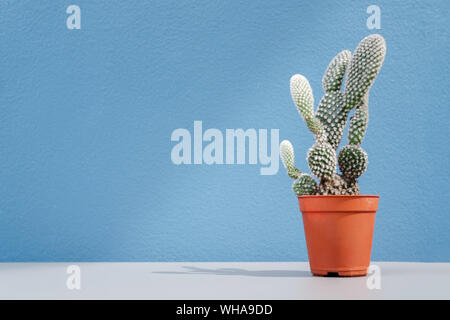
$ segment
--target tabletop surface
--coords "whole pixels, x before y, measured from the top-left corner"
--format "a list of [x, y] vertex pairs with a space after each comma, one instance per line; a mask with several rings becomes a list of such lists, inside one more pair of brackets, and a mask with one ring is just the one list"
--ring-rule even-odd
[[0, 299], [231, 299], [423, 299], [450, 299], [450, 263], [373, 262], [367, 276], [354, 278], [316, 277], [310, 273], [308, 263], [304, 262], [213, 262], [177, 262], [175, 263], [0, 263]]

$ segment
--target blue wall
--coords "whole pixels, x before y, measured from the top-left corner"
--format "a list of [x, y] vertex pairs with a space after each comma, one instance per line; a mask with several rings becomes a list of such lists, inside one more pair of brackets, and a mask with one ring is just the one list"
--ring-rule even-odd
[[[381, 7], [382, 29], [388, 48], [385, 64], [371, 92], [371, 121], [363, 146], [369, 155], [369, 169], [359, 182], [364, 194], [381, 194], [381, 206], [377, 217], [373, 253], [373, 260], [420, 261], [450, 261], [449, 108], [449, 1], [208, 1], [98, 1], [75, 0], [71, 1], [0, 1], [0, 261], [290, 261], [307, 259], [303, 228], [297, 202], [290, 189], [291, 182], [282, 169], [276, 176], [260, 176], [259, 165], [197, 166], [174, 166], [170, 160], [172, 130], [179, 128], [192, 129], [194, 120], [202, 120], [204, 128], [280, 128], [280, 139], [290, 139], [296, 148], [299, 168], [307, 170], [304, 154], [314, 141], [291, 103], [288, 82], [293, 73], [302, 73], [310, 80], [317, 102], [322, 95], [321, 77], [330, 59], [342, 49], [354, 49], [359, 41], [371, 32], [366, 28], [367, 6], [377, 4]], [[73, 2], [82, 8], [82, 30], [67, 30], [65, 9]]]

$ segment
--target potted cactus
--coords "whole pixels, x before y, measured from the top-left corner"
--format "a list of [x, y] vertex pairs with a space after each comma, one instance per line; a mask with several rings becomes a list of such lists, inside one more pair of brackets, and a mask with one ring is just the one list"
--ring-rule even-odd
[[[281, 141], [280, 155], [289, 177], [295, 179], [292, 188], [298, 198], [300, 209], [302, 213], [311, 271], [315, 275], [336, 274], [340, 276], [365, 276], [369, 267], [375, 216], [378, 206], [379, 196], [361, 195], [357, 180], [366, 170], [368, 162], [368, 156], [361, 146], [367, 127], [369, 115], [368, 111], [369, 91], [382, 65], [386, 50], [385, 42], [382, 36], [374, 34], [362, 39], [353, 54], [347, 50], [340, 52], [330, 63], [322, 79], [322, 83], [325, 93], [314, 114], [314, 100], [312, 90], [307, 79], [301, 75], [294, 75], [289, 82], [293, 100], [308, 129], [314, 134], [315, 142], [307, 154], [307, 161], [312, 174], [319, 179], [319, 183], [310, 175], [302, 172], [295, 167], [293, 146], [288, 140]], [[348, 143], [337, 152], [348, 119], [352, 110], [354, 110], [350, 120], [348, 134]], [[342, 88], [345, 74], [346, 79], [343, 91]], [[341, 173], [336, 173], [338, 165]]]

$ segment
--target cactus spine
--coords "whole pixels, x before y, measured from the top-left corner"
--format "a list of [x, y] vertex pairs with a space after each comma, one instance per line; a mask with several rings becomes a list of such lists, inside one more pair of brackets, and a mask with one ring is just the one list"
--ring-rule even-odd
[[[368, 109], [369, 91], [383, 63], [386, 50], [385, 42], [382, 36], [375, 34], [367, 37], [361, 41], [352, 55], [350, 51], [345, 50], [336, 55], [329, 64], [322, 79], [322, 84], [325, 94], [318, 104], [317, 113], [314, 112], [314, 99], [312, 90], [308, 81], [304, 76], [297, 74], [291, 77], [290, 84], [291, 95], [299, 113], [305, 121], [308, 128], [314, 135], [315, 143], [309, 150], [307, 154], [307, 161], [312, 174], [321, 180], [318, 185], [313, 177], [302, 172], [294, 166], [294, 150], [291, 143], [285, 139], [280, 146], [280, 155], [290, 177], [296, 179], [293, 185], [294, 192], [298, 195], [312, 195], [316, 194], [329, 195], [359, 194], [359, 187], [356, 180], [365, 172], [368, 162], [368, 156], [361, 146], [368, 125], [369, 113]], [[342, 138], [349, 114], [353, 110], [355, 110], [350, 120], [348, 135], [348, 145], [344, 146], [336, 156], [336, 153]], [[347, 79], [342, 92], [343, 81], [345, 74]], [[342, 174], [335, 173], [338, 165]]]

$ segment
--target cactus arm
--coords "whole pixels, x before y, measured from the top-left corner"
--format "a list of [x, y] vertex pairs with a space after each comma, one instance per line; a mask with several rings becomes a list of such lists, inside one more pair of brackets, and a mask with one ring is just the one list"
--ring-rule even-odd
[[308, 80], [303, 76], [299, 74], [295, 74], [297, 75], [292, 76], [290, 80], [290, 87], [292, 98], [297, 107], [300, 114], [306, 121], [314, 117], [314, 109], [313, 111], [314, 101], [313, 92]]
[[343, 109], [343, 93], [339, 91], [334, 92], [328, 92], [321, 100], [317, 109], [316, 116], [322, 124], [326, 135], [328, 143], [336, 150], [342, 138], [348, 115], [348, 112]]
[[355, 112], [350, 120], [348, 136], [348, 144], [359, 145], [361, 144], [368, 126], [369, 116], [368, 99], [369, 101], [369, 90], [356, 108]]
[[351, 52], [348, 50], [344, 50], [335, 56], [329, 64], [322, 80], [322, 84], [323, 88], [326, 93], [319, 103], [316, 116], [322, 124], [327, 137], [327, 142], [336, 150], [342, 138], [348, 114], [343, 108], [343, 93], [340, 91], [346, 70], [351, 58]]
[[315, 117], [314, 112], [314, 99], [312, 90], [310, 85], [307, 79], [301, 75], [297, 74], [292, 76], [290, 82], [290, 89], [293, 101], [297, 107], [299, 113], [305, 121], [310, 131], [316, 136], [316, 140], [321, 141], [326, 140], [325, 131], [321, 122]]
[[325, 92], [332, 92], [341, 90], [343, 80], [346, 70], [348, 64], [351, 58], [351, 52], [348, 50], [344, 50], [334, 57], [328, 66], [326, 71], [322, 79], [322, 85]]
[[386, 46], [384, 38], [376, 33], [365, 38], [360, 42], [353, 55], [348, 68], [348, 75], [344, 91], [344, 109], [350, 111], [355, 107], [365, 95], [374, 81], [383, 63], [386, 51]]
[[294, 149], [290, 141], [286, 140], [283, 140], [280, 144], [280, 155], [282, 162], [286, 169], [289, 177], [295, 179], [299, 178], [302, 173], [300, 170], [295, 167], [295, 160]]

